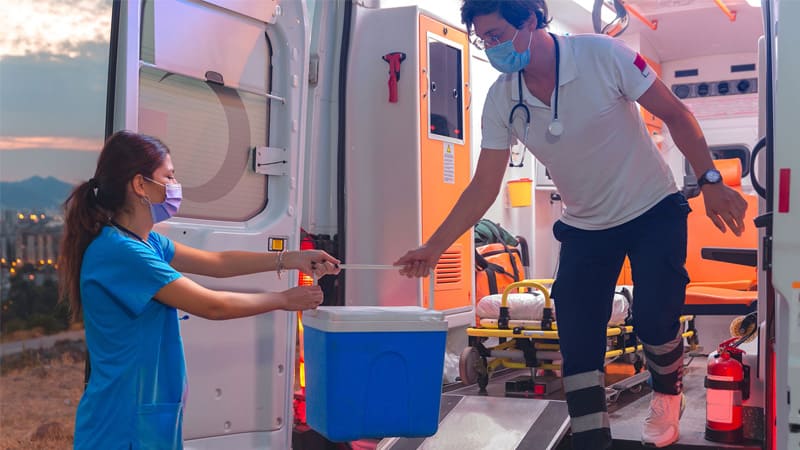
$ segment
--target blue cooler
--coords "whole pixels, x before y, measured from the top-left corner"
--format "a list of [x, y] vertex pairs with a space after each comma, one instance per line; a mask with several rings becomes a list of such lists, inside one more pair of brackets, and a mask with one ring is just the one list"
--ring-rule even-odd
[[412, 306], [398, 307], [345, 306], [341, 307], [324, 307], [303, 312], [306, 383], [307, 424], [330, 440], [340, 442], [368, 438], [399, 437], [426, 437], [436, 433], [438, 425], [447, 325], [441, 312]]

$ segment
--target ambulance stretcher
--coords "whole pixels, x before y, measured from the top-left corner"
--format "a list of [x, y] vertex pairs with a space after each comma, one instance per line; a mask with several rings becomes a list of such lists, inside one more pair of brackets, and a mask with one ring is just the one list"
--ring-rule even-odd
[[[467, 329], [469, 346], [464, 349], [459, 360], [459, 373], [463, 384], [469, 385], [477, 383], [481, 394], [485, 394], [491, 374], [502, 368], [530, 370], [530, 377], [506, 383], [506, 395], [543, 396], [560, 387], [560, 379], [553, 375], [560, 372], [562, 358], [558, 341], [558, 332], [549, 291], [544, 285], [552, 283], [552, 280], [524, 280], [508, 285], [502, 293], [498, 319], [481, 319], [478, 326]], [[606, 364], [616, 361], [623, 360], [633, 365], [634, 375], [629, 379], [619, 383], [613, 388], [607, 389], [607, 398], [613, 402], [623, 390], [640, 388], [649, 378], [649, 373], [643, 370], [642, 346], [636, 339], [633, 326], [623, 323], [608, 326], [606, 336], [608, 343], [605, 356]], [[533, 288], [545, 298], [540, 320], [516, 320], [510, 317], [509, 294], [522, 288]], [[680, 317], [682, 333], [691, 351], [699, 344], [692, 314]], [[488, 345], [490, 338], [497, 338], [497, 345]]]

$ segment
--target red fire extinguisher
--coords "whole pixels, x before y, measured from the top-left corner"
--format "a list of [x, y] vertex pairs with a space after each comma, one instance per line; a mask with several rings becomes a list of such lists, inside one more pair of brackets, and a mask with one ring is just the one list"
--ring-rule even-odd
[[749, 399], [749, 366], [744, 365], [742, 361], [743, 351], [736, 347], [743, 341], [736, 336], [720, 344], [719, 350], [709, 356], [705, 381], [706, 393], [706, 425], [705, 436], [707, 440], [725, 443], [739, 443], [744, 440], [743, 425], [743, 401]]

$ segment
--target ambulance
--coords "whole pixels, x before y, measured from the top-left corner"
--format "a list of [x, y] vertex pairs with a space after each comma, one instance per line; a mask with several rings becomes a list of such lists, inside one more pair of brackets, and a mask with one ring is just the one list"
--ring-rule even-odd
[[[445, 253], [430, 278], [408, 280], [393, 270], [370, 270], [387, 265], [431, 236], [470, 180], [481, 144], [481, 113], [487, 91], [498, 75], [460, 23], [459, 0], [129, 0], [114, 2], [105, 134], [125, 128], [160, 137], [170, 148], [185, 194], [180, 214], [157, 228], [171, 239], [207, 250], [237, 249], [270, 252], [317, 247], [355, 267], [316, 281], [296, 272], [282, 277], [269, 273], [222, 279], [190, 276], [208, 288], [247, 292], [287, 289], [298, 284], [319, 282], [328, 307], [428, 307], [447, 323], [441, 377], [433, 376], [438, 422], [427, 436], [368, 436], [336, 441], [308, 424], [305, 366], [321, 354], [305, 347], [299, 315], [283, 311], [221, 323], [188, 316], [180, 322], [190, 383], [183, 430], [186, 449], [490, 449], [569, 448], [569, 421], [558, 383], [530, 392], [508, 388], [521, 376], [536, 379], [541, 370], [492, 364], [500, 356], [477, 355], [492, 373], [476, 385], [466, 362], [476, 342], [468, 330], [478, 328], [473, 232], [464, 233]], [[696, 115], [715, 159], [731, 164], [725, 182], [749, 198], [747, 232], [740, 239], [715, 237], [701, 206], [690, 215], [688, 271], [699, 284], [687, 290], [686, 396], [690, 406], [681, 422], [681, 438], [672, 448], [800, 449], [800, 183], [792, 183], [792, 171], [800, 168], [797, 146], [800, 60], [797, 0], [549, 0], [550, 30], [557, 34], [604, 33], [628, 43]], [[558, 261], [558, 245], [550, 230], [564, 207], [545, 166], [519, 145], [513, 146], [502, 192], [486, 216], [527, 243], [525, 279], [553, 279]], [[609, 382], [607, 390], [615, 448], [638, 448], [649, 392], [640, 360], [628, 354], [632, 376]], [[697, 180], [659, 118], [642, 109], [643, 120], [683, 192], [696, 192]], [[387, 412], [407, 407], [396, 378], [354, 369], [352, 385], [371, 389], [365, 399]], [[708, 383], [708, 368], [733, 331], [746, 376], [734, 384]], [[707, 439], [712, 396], [716, 417], [739, 414], [741, 435], [725, 443]], [[627, 265], [618, 284], [631, 284]], [[726, 397], [732, 410], [719, 411]], [[359, 358], [359, 350], [341, 356]]]

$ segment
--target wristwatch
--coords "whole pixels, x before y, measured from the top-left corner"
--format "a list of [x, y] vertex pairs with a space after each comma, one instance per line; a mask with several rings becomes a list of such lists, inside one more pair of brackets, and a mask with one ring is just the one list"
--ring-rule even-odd
[[718, 170], [714, 169], [709, 169], [701, 175], [698, 179], [698, 187], [701, 187], [706, 184], [716, 184], [721, 182], [722, 178], [721, 174]]

